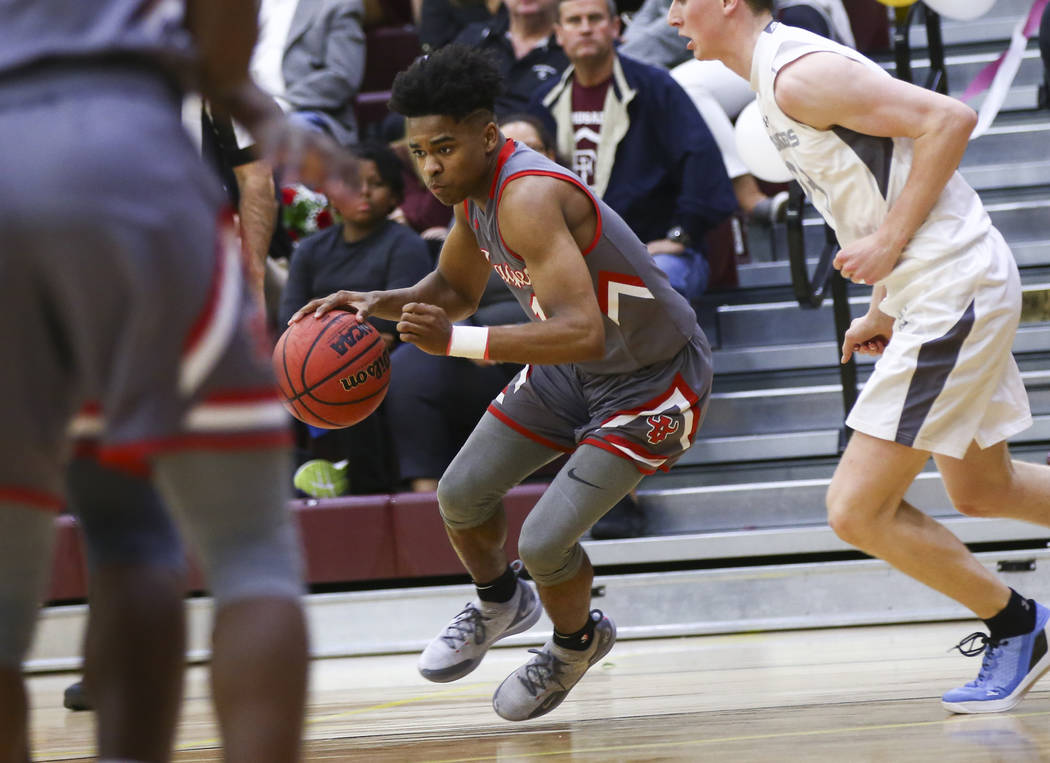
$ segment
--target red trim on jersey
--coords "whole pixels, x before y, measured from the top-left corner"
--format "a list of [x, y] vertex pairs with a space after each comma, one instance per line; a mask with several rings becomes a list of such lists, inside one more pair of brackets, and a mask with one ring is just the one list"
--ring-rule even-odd
[[597, 220], [595, 234], [590, 244], [580, 253], [585, 257], [597, 244], [601, 237], [603, 226], [601, 212], [597, 200], [586, 186], [578, 179], [560, 173], [544, 170], [523, 170], [507, 177], [500, 188], [495, 210], [497, 226], [497, 230], [500, 240], [507, 252], [519, 260], [524, 260], [520, 256], [507, 246], [499, 228], [498, 217], [499, 204], [506, 186], [512, 180], [525, 176], [545, 176], [565, 181], [577, 185], [588, 197], [594, 206]]
[[648, 401], [635, 408], [621, 410], [612, 414], [603, 422], [603, 426], [615, 417], [623, 415], [636, 415], [644, 411], [652, 409], [658, 404], [666, 401], [676, 389], [680, 391], [694, 409], [700, 398], [698, 394], [688, 385], [680, 373], [676, 374], [670, 385], [662, 392], [658, 394]]
[[101, 464], [114, 471], [119, 471], [140, 479], [150, 479], [152, 472], [151, 466], [146, 460], [121, 462], [107, 461], [103, 459], [99, 443], [92, 439], [78, 439], [74, 445], [73, 451], [75, 459], [91, 460]]
[[580, 445], [591, 445], [602, 449], [625, 460], [634, 465], [637, 470], [643, 474], [648, 475], [655, 473], [656, 469], [650, 467], [629, 456], [622, 451], [606, 442], [593, 436], [589, 436], [582, 441]]
[[662, 461], [667, 460], [670, 456], [663, 454], [659, 454], [648, 450], [637, 442], [616, 434], [610, 433], [601, 438], [609, 443], [622, 446], [636, 455], [640, 458]]
[[566, 453], [571, 453], [575, 449], [561, 446], [529, 430], [509, 417], [506, 413], [499, 409], [494, 404], [490, 404], [487, 410], [491, 413], [499, 420], [516, 431], [534, 441], [546, 447]]
[[643, 279], [639, 277], [610, 271], [599, 271], [598, 278], [597, 296], [600, 309], [603, 315], [608, 315], [609, 303], [609, 284], [614, 282], [622, 284], [647, 288]]
[[506, 162], [516, 149], [514, 141], [510, 139], [506, 139], [506, 141], [499, 153], [498, 160], [492, 180], [489, 193], [490, 200], [495, 197], [497, 184], [499, 176]]
[[0, 486], [0, 502], [11, 502], [26, 505], [32, 508], [46, 511], [59, 512], [65, 507], [65, 501], [62, 496], [41, 490], [16, 486]]
[[218, 299], [221, 292], [221, 286], [226, 275], [224, 271], [225, 258], [221, 248], [224, 243], [222, 231], [225, 226], [234, 227], [234, 218], [232, 209], [226, 204], [219, 213], [216, 234], [215, 256], [212, 276], [204, 306], [194, 322], [183, 343], [182, 350], [182, 355], [188, 355], [201, 339], [214, 317], [218, 307]]
[[161, 453], [189, 450], [253, 450], [283, 447], [293, 444], [293, 437], [288, 429], [281, 430], [229, 433], [202, 434], [196, 433], [155, 440], [147, 440], [124, 444], [100, 447], [98, 453], [98, 463], [134, 473], [143, 467], [151, 456]]

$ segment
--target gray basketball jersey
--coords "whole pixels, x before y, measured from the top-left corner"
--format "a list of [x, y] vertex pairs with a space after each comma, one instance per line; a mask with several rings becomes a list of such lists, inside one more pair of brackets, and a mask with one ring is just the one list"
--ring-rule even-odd
[[[751, 86], [758, 94], [757, 100], [768, 133], [789, 170], [803, 187], [808, 198], [836, 233], [842, 247], [876, 231], [907, 181], [913, 158], [913, 139], [865, 135], [837, 125], [822, 131], [792, 119], [781, 111], [774, 96], [775, 79], [783, 67], [812, 52], [832, 52], [849, 58], [889, 78], [888, 72], [856, 51], [799, 28], [772, 22], [759, 36], [752, 61]], [[989, 263], [971, 263], [962, 268], [957, 255], [982, 239], [991, 229], [990, 220], [975, 192], [956, 171], [947, 184], [931, 212], [905, 248], [894, 271], [883, 281], [889, 295], [880, 308], [888, 314], [897, 317], [906, 304], [925, 288], [923, 280], [965, 279]]]
[[191, 39], [184, 27], [185, 3], [180, 0], [33, 0], [0, 0], [0, 73], [45, 61], [99, 59], [126, 56], [151, 59], [168, 68], [174, 69], [187, 61], [191, 53]]
[[502, 150], [489, 200], [483, 210], [470, 200], [464, 202], [467, 215], [483, 253], [532, 320], [541, 321], [547, 317], [532, 288], [528, 270], [522, 258], [504, 244], [498, 228], [498, 205], [505, 186], [513, 179], [528, 175], [541, 175], [562, 179], [578, 187], [594, 204], [598, 222], [594, 239], [582, 253], [604, 318], [605, 354], [602, 360], [574, 364], [586, 372], [600, 374], [625, 373], [671, 358], [700, 330], [692, 307], [670, 284], [645, 247], [618, 214], [591, 193], [575, 174], [522, 145], [508, 139]]

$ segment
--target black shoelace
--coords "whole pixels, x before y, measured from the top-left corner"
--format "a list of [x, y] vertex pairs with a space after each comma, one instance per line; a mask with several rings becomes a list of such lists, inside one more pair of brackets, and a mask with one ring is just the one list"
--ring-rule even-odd
[[[990, 651], [993, 650], [1001, 644], [1005, 644], [1007, 641], [999, 641], [982, 632], [975, 632], [962, 639], [958, 644], [947, 651], [959, 650], [962, 655], [970, 657], [979, 655], [987, 649]], [[980, 646], [975, 646], [976, 642], [980, 642]]]
[[485, 624], [481, 611], [469, 601], [464, 609], [456, 615], [452, 622], [447, 626], [441, 638], [449, 647], [455, 649], [459, 644], [464, 643], [473, 635], [476, 643], [482, 643], [485, 639]]
[[524, 676], [518, 675], [519, 680], [530, 695], [535, 697], [545, 690], [549, 681], [557, 681], [562, 665], [560, 660], [544, 649], [532, 649], [528, 651], [537, 655], [524, 666]]

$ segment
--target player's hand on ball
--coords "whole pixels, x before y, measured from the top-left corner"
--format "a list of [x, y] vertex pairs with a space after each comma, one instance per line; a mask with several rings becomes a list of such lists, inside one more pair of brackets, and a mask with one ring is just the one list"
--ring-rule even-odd
[[855, 283], [873, 285], [891, 273], [901, 255], [900, 250], [886, 243], [877, 232], [856, 240], [838, 252], [833, 263], [834, 267], [840, 271], [843, 277]]
[[438, 355], [445, 355], [448, 349], [452, 328], [452, 323], [443, 309], [433, 305], [422, 303], [406, 303], [403, 308], [402, 316], [396, 327], [402, 341], [413, 344], [429, 354]]
[[854, 353], [868, 355], [880, 355], [885, 349], [889, 342], [892, 335], [893, 319], [880, 312], [876, 315], [870, 313], [853, 320], [844, 337], [842, 348], [841, 363], [846, 364]]
[[298, 310], [288, 321], [289, 325], [298, 321], [305, 316], [313, 313], [317, 318], [334, 309], [343, 309], [354, 313], [362, 320], [369, 316], [374, 300], [372, 293], [362, 293], [342, 290], [321, 298], [313, 299]]

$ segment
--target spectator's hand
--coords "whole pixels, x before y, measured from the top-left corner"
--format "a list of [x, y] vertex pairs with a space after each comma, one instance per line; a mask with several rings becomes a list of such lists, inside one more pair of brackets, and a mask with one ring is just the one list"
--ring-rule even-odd
[[685, 246], [679, 242], [675, 242], [665, 238], [652, 241], [647, 243], [647, 249], [651, 255], [663, 254], [680, 255], [685, 252]]
[[441, 226], [434, 226], [424, 230], [420, 235], [424, 240], [446, 240], [449, 231], [447, 227]]
[[839, 251], [833, 263], [834, 267], [840, 271], [843, 277], [856, 283], [872, 285], [889, 275], [892, 271], [900, 257], [902, 251], [885, 243], [879, 233], [877, 232], [858, 239]]
[[437, 306], [421, 303], [411, 302], [404, 305], [401, 318], [396, 327], [402, 341], [413, 344], [429, 354], [442, 356], [447, 354], [452, 328], [452, 323], [443, 309]]
[[322, 298], [313, 299], [297, 311], [288, 321], [289, 325], [312, 313], [318, 318], [333, 309], [342, 309], [355, 313], [360, 320], [367, 318], [375, 301], [374, 292], [362, 293], [342, 290]]
[[388, 216], [389, 219], [400, 224], [408, 226], [408, 221], [406, 216], [401, 207], [396, 207]]
[[880, 355], [884, 351], [892, 336], [893, 318], [887, 315], [876, 308], [863, 316], [853, 320], [844, 337], [842, 348], [841, 363], [846, 364], [854, 353], [869, 355]]

